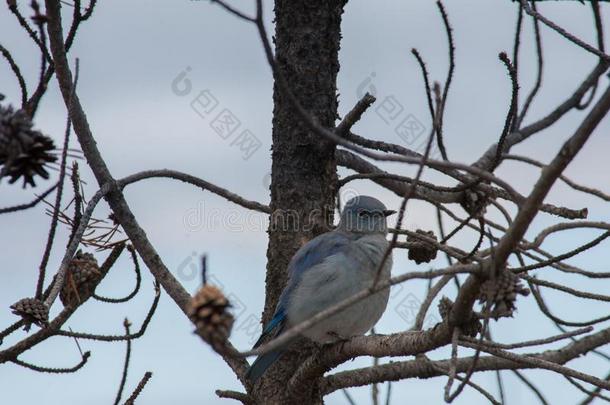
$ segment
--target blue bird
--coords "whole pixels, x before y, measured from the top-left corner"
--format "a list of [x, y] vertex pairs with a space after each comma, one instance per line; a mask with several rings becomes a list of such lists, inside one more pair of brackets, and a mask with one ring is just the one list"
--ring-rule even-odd
[[[369, 196], [357, 196], [348, 201], [343, 209], [338, 227], [333, 231], [318, 236], [307, 243], [298, 250], [291, 260], [288, 267], [288, 282], [280, 297], [273, 317], [254, 346], [256, 348], [269, 336], [277, 337], [284, 331], [368, 287], [374, 282], [379, 267], [389, 244], [386, 238], [387, 232], [387, 216], [396, 212], [387, 209], [379, 200]], [[304, 336], [317, 343], [323, 344], [364, 334], [374, 326], [385, 310], [389, 296], [389, 287], [354, 304], [317, 324], [303, 332]], [[254, 383], [283, 353], [283, 348], [260, 355], [248, 370], [247, 378]], [[389, 280], [392, 264], [391, 253], [386, 260], [380, 274], [380, 281]]]

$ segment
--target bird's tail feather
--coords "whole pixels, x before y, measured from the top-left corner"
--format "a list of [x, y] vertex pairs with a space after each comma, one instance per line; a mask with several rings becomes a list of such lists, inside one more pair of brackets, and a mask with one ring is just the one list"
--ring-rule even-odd
[[275, 362], [284, 352], [283, 350], [279, 350], [273, 351], [263, 354], [257, 358], [247, 371], [246, 378], [253, 383], [257, 381], [265, 372], [269, 366]]

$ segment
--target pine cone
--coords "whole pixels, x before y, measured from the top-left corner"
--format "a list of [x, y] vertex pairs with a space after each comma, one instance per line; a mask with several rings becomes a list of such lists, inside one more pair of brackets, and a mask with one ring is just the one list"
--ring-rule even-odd
[[38, 175], [46, 180], [50, 177], [45, 167], [48, 163], [56, 162], [57, 158], [53, 153], [55, 146], [52, 139], [33, 129], [33, 122], [23, 110], [14, 111], [11, 106], [5, 107], [0, 106], [0, 167], [9, 164], [6, 175], [10, 177], [8, 181], [11, 185], [22, 177], [24, 189], [28, 184], [35, 188], [34, 177]]
[[[409, 235], [406, 240], [413, 245], [408, 250], [408, 258], [414, 261], [418, 264], [425, 262], [428, 263], [435, 258], [436, 258], [438, 249], [432, 244], [416, 237]], [[426, 231], [419, 229], [415, 233], [430, 237], [437, 241], [436, 237], [432, 231]]]
[[234, 318], [226, 309], [231, 306], [227, 299], [219, 289], [211, 285], [204, 285], [191, 300], [188, 315], [196, 327], [196, 333], [205, 341], [211, 345], [215, 350], [220, 351], [224, 350], [234, 322]]
[[445, 296], [443, 296], [440, 300], [438, 304], [438, 307], [439, 313], [442, 319], [445, 320], [447, 319], [451, 310], [454, 302]]
[[9, 307], [14, 314], [20, 316], [28, 323], [33, 323], [41, 327], [48, 325], [49, 307], [42, 301], [35, 298], [24, 298]]
[[508, 269], [504, 269], [494, 278], [489, 279], [483, 282], [480, 288], [479, 295], [479, 302], [486, 306], [490, 304], [491, 311], [482, 315], [486, 316], [490, 316], [497, 320], [499, 317], [512, 317], [515, 307], [517, 295], [521, 295], [525, 296], [529, 295], [530, 290], [522, 285], [518, 277]]
[[[464, 324], [460, 325], [460, 328], [463, 334], [468, 336], [475, 337], [482, 329], [482, 325], [473, 312], [471, 312], [470, 316]], [[438, 307], [439, 313], [444, 321], [448, 321], [448, 318], [453, 305], [453, 301], [448, 298], [443, 296], [439, 302]]]
[[460, 204], [464, 210], [470, 214], [474, 218], [481, 218], [485, 214], [487, 205], [491, 204], [488, 196], [483, 192], [470, 189], [465, 190], [463, 195], [463, 199]]
[[69, 264], [63, 287], [60, 293], [60, 299], [65, 307], [78, 306], [84, 302], [94, 293], [95, 289], [101, 278], [101, 273], [96, 260], [92, 254], [83, 252], [79, 250]]

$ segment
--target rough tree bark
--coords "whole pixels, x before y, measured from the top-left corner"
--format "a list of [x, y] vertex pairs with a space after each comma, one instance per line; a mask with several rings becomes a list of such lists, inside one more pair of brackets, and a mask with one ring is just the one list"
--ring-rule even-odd
[[[294, 252], [306, 241], [327, 230], [332, 223], [337, 180], [334, 144], [311, 132], [298, 116], [276, 83], [274, 93], [271, 199], [272, 218], [270, 222], [266, 284], [266, 299], [263, 317], [263, 325], [270, 320], [279, 296], [287, 280], [287, 265]], [[337, 116], [337, 106], [336, 79], [339, 68], [338, 55], [341, 35], [340, 26], [345, 0], [327, 0], [303, 1], [277, 0], [275, 4], [276, 23], [275, 48], [278, 68], [286, 78], [299, 101], [320, 124], [326, 127], [333, 127]], [[260, 393], [259, 400], [266, 404], [279, 403], [289, 403], [285, 387], [295, 368], [306, 356], [309, 351], [304, 349], [287, 353], [279, 364], [269, 371], [256, 391]], [[314, 387], [310, 393], [303, 393], [303, 403], [314, 403], [322, 400]]]

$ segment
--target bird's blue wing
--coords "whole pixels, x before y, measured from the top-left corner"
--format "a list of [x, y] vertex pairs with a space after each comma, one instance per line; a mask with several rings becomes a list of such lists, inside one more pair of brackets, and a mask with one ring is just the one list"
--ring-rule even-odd
[[299, 283], [304, 273], [311, 268], [319, 264], [329, 257], [342, 252], [353, 239], [346, 234], [335, 231], [323, 234], [313, 239], [299, 249], [290, 262], [288, 270], [289, 274], [289, 279], [287, 285], [279, 299], [278, 305], [278, 309], [281, 308], [284, 312], [292, 291]]
[[[274, 332], [274, 337], [282, 333], [286, 322], [286, 308], [292, 292], [299, 283], [304, 273], [309, 269], [320, 263], [330, 256], [340, 253], [349, 243], [352, 239], [345, 234], [336, 231], [323, 234], [313, 239], [300, 248], [293, 257], [289, 264], [288, 270], [289, 276], [288, 282], [279, 299], [273, 318], [264, 329], [260, 337], [253, 347], [258, 347], [267, 336]], [[249, 378], [254, 381], [280, 356], [282, 351], [276, 351], [268, 353], [257, 358], [248, 372]]]
[[276, 336], [282, 332], [285, 323], [286, 311], [286, 307], [292, 291], [298, 284], [304, 272], [322, 262], [328, 257], [341, 252], [351, 240], [347, 235], [335, 231], [326, 233], [318, 236], [301, 247], [295, 254], [289, 264], [288, 269], [288, 282], [280, 297], [272, 320], [265, 327], [260, 337], [253, 347], [258, 347], [266, 336], [270, 335], [272, 331], [276, 330]]

